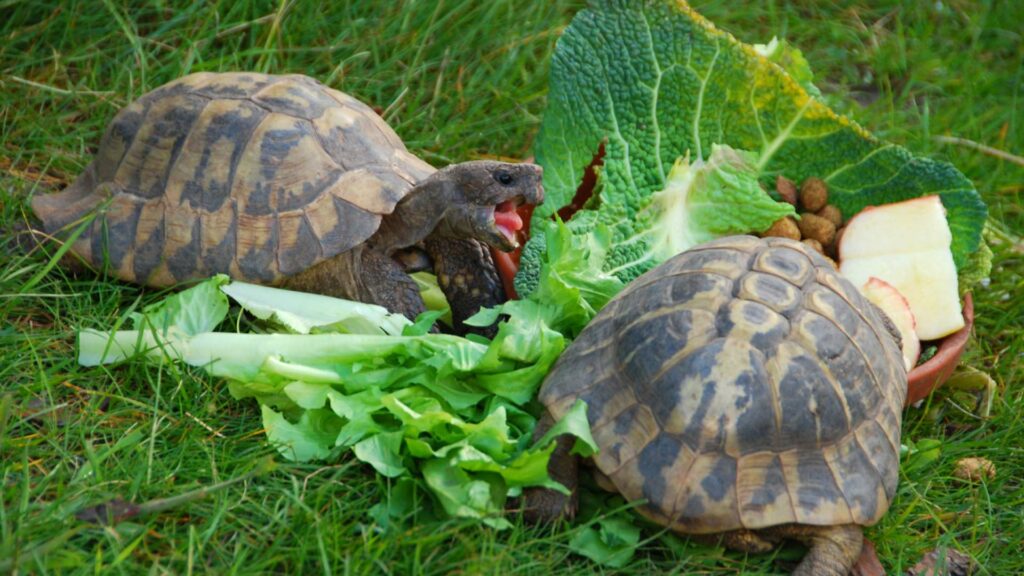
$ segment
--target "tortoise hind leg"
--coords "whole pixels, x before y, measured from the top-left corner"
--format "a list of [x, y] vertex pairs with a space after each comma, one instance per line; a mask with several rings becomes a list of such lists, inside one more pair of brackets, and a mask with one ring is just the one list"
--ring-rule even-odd
[[73, 183], [60, 192], [49, 194], [35, 194], [31, 200], [31, 208], [37, 218], [42, 221], [43, 228], [47, 233], [52, 234], [85, 215], [108, 195], [97, 190], [97, 183], [95, 163], [90, 163], [82, 173], [77, 177]]
[[780, 527], [779, 534], [802, 542], [809, 546], [809, 550], [801, 562], [793, 572], [793, 576], [847, 576], [860, 555], [863, 544], [863, 531], [860, 526], [852, 524], [829, 526], [791, 525]]
[[[567, 495], [553, 489], [536, 487], [524, 489], [522, 498], [524, 518], [530, 523], [551, 522], [564, 518], [570, 519], [574, 518], [578, 507], [578, 482], [579, 458], [571, 453], [575, 440], [572, 436], [564, 435], [556, 439], [557, 445], [550, 458], [548, 465], [549, 476], [570, 490], [571, 494]], [[535, 443], [554, 425], [553, 416], [545, 412], [535, 429], [533, 437]]]
[[772, 550], [778, 545], [779, 541], [770, 534], [757, 531], [745, 530], [735, 530], [727, 532], [721, 534], [720, 540], [721, 544], [730, 549], [743, 552], [750, 554], [758, 554], [768, 552]]
[[438, 282], [448, 301], [451, 308], [454, 333], [462, 335], [470, 331], [492, 338], [496, 333], [496, 327], [475, 328], [464, 325], [464, 321], [478, 312], [481, 308], [494, 306], [507, 300], [504, 289], [487, 245], [472, 239], [428, 238], [424, 244], [433, 261]]

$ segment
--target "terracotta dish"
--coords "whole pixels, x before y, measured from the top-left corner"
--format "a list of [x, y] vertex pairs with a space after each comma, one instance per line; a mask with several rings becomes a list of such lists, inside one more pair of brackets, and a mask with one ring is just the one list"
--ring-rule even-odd
[[908, 393], [906, 399], [906, 405], [910, 405], [926, 397], [949, 378], [955, 369], [966, 346], [974, 321], [974, 309], [971, 294], [967, 293], [964, 298], [963, 314], [966, 325], [958, 331], [946, 337], [939, 342], [936, 354], [930, 359], [924, 363], [915, 367], [908, 375]]

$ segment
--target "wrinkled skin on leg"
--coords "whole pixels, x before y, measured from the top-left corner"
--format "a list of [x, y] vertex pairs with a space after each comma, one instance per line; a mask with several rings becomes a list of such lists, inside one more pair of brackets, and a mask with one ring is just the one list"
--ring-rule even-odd
[[[399, 263], [375, 250], [358, 248], [316, 265], [286, 281], [284, 287], [288, 289], [319, 294], [380, 305], [395, 313], [400, 313], [412, 320], [426, 309], [416, 284]], [[378, 289], [385, 285], [388, 289]]]
[[860, 555], [863, 544], [863, 532], [861, 527], [856, 525], [815, 526], [788, 524], [755, 531], [741, 530], [721, 534], [721, 543], [729, 548], [748, 553], [761, 553], [769, 551], [784, 539], [794, 539], [806, 545], [809, 549], [801, 562], [793, 572], [794, 576], [847, 576]]
[[490, 251], [485, 244], [471, 239], [463, 240], [444, 238], [428, 238], [425, 243], [426, 249], [433, 261], [434, 269], [438, 282], [448, 301], [451, 308], [454, 334], [462, 335], [470, 331], [493, 339], [497, 331], [496, 326], [478, 328], [466, 326], [463, 322], [481, 309], [498, 305], [506, 300], [504, 289], [495, 267]]
[[863, 543], [863, 532], [861, 527], [856, 525], [842, 525], [827, 527], [792, 526], [786, 536], [802, 541], [810, 547], [803, 560], [793, 572], [794, 576], [847, 576], [860, 554]]

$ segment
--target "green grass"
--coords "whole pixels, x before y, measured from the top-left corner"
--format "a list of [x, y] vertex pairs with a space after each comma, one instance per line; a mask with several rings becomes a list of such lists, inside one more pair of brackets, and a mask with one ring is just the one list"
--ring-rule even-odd
[[[537, 528], [521, 525], [501, 533], [470, 523], [416, 517], [388, 531], [374, 524], [368, 510], [388, 498], [389, 483], [349, 456], [323, 466], [281, 462], [275, 471], [240, 482], [209, 497], [111, 527], [90, 526], [73, 518], [78, 509], [116, 497], [138, 503], [243, 476], [269, 454], [254, 403], [233, 401], [222, 384], [193, 371], [140, 364], [86, 370], [75, 365], [74, 331], [80, 327], [112, 327], [126, 312], [160, 296], [131, 286], [49, 270], [44, 254], [5, 249], [0, 258], [0, 572], [37, 573], [522, 573], [570, 574], [608, 571], [567, 551], [576, 527]], [[336, 2], [152, 2], [0, 0], [0, 230], [25, 220], [27, 197], [63, 187], [87, 164], [106, 124], [121, 106], [158, 85], [191, 71], [240, 69], [311, 74], [378, 107], [414, 152], [436, 165], [489, 156], [526, 157], [543, 111], [549, 55], [580, 2], [404, 2], [400, 3]], [[934, 462], [904, 469], [897, 500], [883, 522], [867, 531], [889, 573], [903, 572], [937, 544], [957, 548], [978, 560], [982, 574], [1024, 574], [1024, 387], [1024, 243], [1024, 167], [963, 146], [941, 143], [936, 136], [951, 135], [1019, 154], [1024, 153], [1024, 38], [1024, 17], [1014, 2], [863, 2], [762, 3], [700, 2], [697, 9], [746, 42], [784, 35], [804, 50], [831, 105], [876, 133], [922, 154], [950, 160], [972, 179], [990, 207], [997, 246], [991, 285], [976, 294], [979, 320], [965, 363], [993, 375], [999, 390], [989, 419], [970, 416], [943, 394], [905, 415], [905, 439], [941, 438], [942, 452]], [[651, 539], [621, 573], [770, 573], [782, 571], [800, 556], [797, 548], [750, 557], [647, 532]], [[951, 477], [954, 463], [964, 456], [986, 456], [998, 467], [995, 480], [972, 484]]]

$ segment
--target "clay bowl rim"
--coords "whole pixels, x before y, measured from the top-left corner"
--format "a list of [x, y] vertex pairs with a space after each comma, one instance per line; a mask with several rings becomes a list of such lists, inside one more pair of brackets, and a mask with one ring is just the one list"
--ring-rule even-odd
[[925, 398], [946, 381], [952, 374], [959, 362], [973, 328], [975, 317], [973, 298], [971, 293], [967, 292], [964, 296], [963, 314], [965, 325], [958, 331], [945, 337], [939, 341], [937, 352], [933, 357], [924, 363], [914, 367], [908, 374], [908, 391], [905, 405], [909, 406]]

